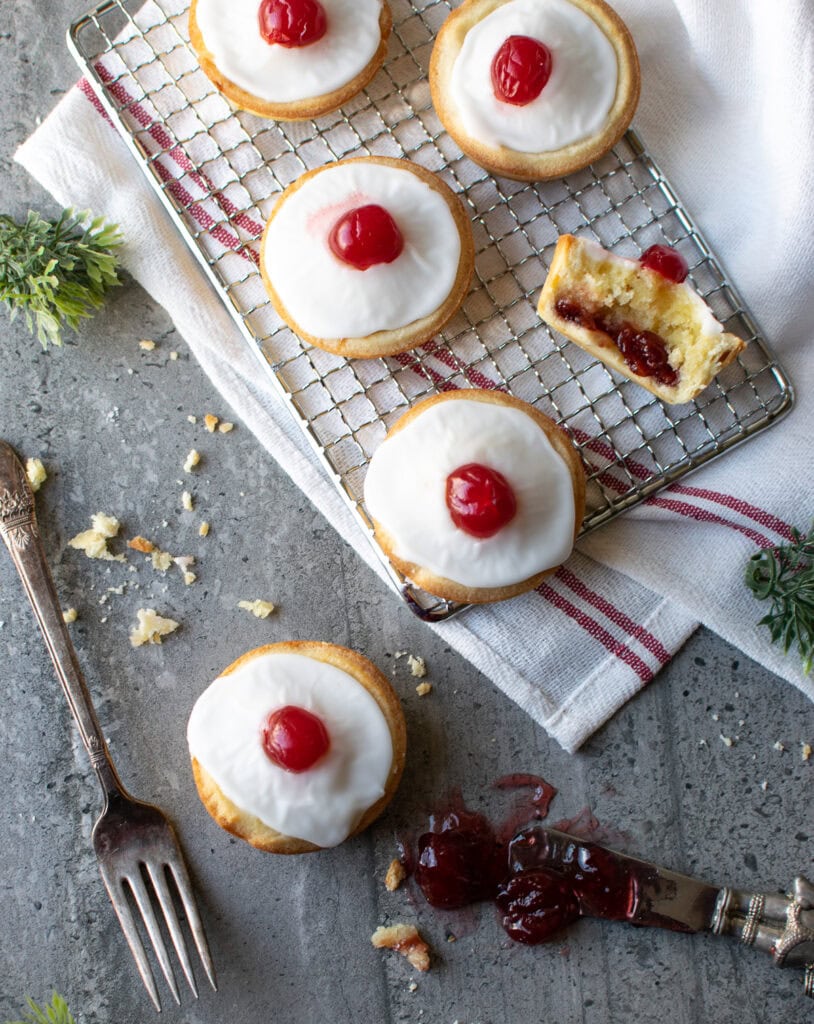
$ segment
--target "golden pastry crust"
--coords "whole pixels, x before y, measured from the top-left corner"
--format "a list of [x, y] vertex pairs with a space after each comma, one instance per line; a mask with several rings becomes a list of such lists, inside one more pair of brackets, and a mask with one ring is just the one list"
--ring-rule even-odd
[[439, 177], [422, 167], [405, 160], [385, 157], [362, 157], [353, 159], [394, 168], [404, 172], [412, 173], [443, 198], [453, 217], [460, 239], [461, 249], [456, 277], [445, 301], [431, 313], [398, 329], [380, 331], [361, 337], [334, 339], [326, 339], [314, 336], [304, 331], [288, 311], [267, 272], [265, 255], [270, 226], [287, 199], [312, 178], [337, 166], [330, 164], [307, 172], [286, 188], [278, 200], [267, 223], [262, 239], [260, 265], [262, 278], [273, 305], [280, 316], [300, 338], [320, 348], [338, 355], [353, 358], [374, 358], [398, 354], [423, 344], [439, 332], [458, 310], [467, 294], [474, 268], [474, 245], [471, 223], [460, 200]]
[[[314, 641], [290, 641], [267, 645], [251, 650], [232, 663], [221, 675], [227, 676], [251, 659], [269, 653], [298, 654], [335, 666], [350, 675], [362, 685], [375, 700], [386, 720], [393, 744], [393, 759], [384, 794], [381, 798], [368, 808], [349, 837], [356, 835], [369, 826], [382, 812], [395, 794], [403, 771], [406, 753], [406, 726], [400, 701], [387, 678], [372, 662], [352, 650], [333, 644]], [[281, 854], [295, 854], [318, 851], [323, 848], [310, 842], [278, 832], [232, 802], [220, 789], [210, 774], [192, 757], [193, 776], [201, 799], [208, 812], [223, 829], [263, 851]]]
[[453, 67], [469, 29], [509, 0], [466, 0], [461, 6], [451, 13], [440, 29], [432, 51], [430, 67], [430, 85], [433, 104], [441, 122], [466, 155], [492, 174], [524, 181], [546, 180], [565, 176], [594, 162], [617, 143], [629, 126], [639, 100], [641, 76], [635, 43], [626, 25], [611, 7], [602, 0], [568, 0], [595, 22], [613, 46], [617, 59], [618, 71], [617, 92], [605, 125], [601, 131], [569, 145], [553, 151], [525, 153], [503, 146], [491, 146], [469, 135], [463, 130], [450, 100], [450, 83]]
[[[709, 385], [713, 378], [743, 350], [746, 342], [731, 333], [706, 334], [697, 307], [687, 295], [688, 286], [676, 284], [654, 271], [619, 261], [613, 255], [574, 236], [564, 235], [559, 238], [538, 305], [538, 313], [548, 324], [612, 369], [638, 384], [668, 404], [681, 404], [692, 400]], [[680, 373], [675, 385], [665, 385], [652, 378], [638, 375], [627, 365], [621, 352], [609, 335], [565, 319], [557, 312], [556, 305], [561, 298], [576, 300], [595, 313], [599, 308], [619, 311], [619, 319], [627, 319], [637, 328], [652, 331], [663, 338], [670, 353], [670, 363]], [[595, 251], [600, 255], [598, 261], [591, 253]]]
[[214, 56], [205, 43], [197, 21], [196, 12], [198, 0], [191, 0], [189, 16], [190, 44], [199, 61], [202, 70], [219, 91], [238, 108], [272, 120], [283, 121], [298, 121], [316, 118], [339, 108], [368, 85], [384, 62], [387, 54], [388, 42], [392, 26], [392, 17], [387, 1], [383, 2], [379, 20], [381, 39], [376, 52], [368, 64], [352, 79], [339, 89], [317, 96], [297, 101], [283, 102], [268, 101], [254, 95], [230, 80], [218, 68]]
[[[503, 392], [472, 389], [464, 389], [432, 396], [418, 403], [405, 413], [388, 432], [387, 437], [393, 436], [432, 406], [445, 402], [459, 400], [479, 401], [516, 409], [528, 415], [543, 431], [554, 449], [564, 461], [571, 476], [575, 510], [574, 540], [578, 535], [584, 515], [585, 493], [585, 473], [579, 454], [565, 430], [530, 404]], [[484, 588], [470, 587], [437, 575], [427, 568], [400, 558], [395, 553], [396, 542], [383, 526], [374, 520], [374, 532], [377, 541], [393, 565], [416, 585], [431, 594], [447, 600], [472, 604], [495, 602], [514, 597], [536, 587], [560, 566], [555, 566], [515, 584], [499, 587]]]

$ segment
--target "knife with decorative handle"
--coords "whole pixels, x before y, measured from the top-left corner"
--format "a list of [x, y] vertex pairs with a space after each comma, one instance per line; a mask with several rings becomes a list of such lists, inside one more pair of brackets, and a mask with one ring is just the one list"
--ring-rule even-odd
[[[735, 937], [744, 945], [769, 953], [778, 967], [801, 966], [805, 968], [804, 993], [814, 998], [814, 886], [802, 875], [795, 878], [789, 894], [764, 893], [715, 886], [554, 829], [534, 825], [520, 832], [510, 843], [509, 858], [513, 873], [541, 870], [563, 875], [572, 883], [582, 914], [624, 921], [635, 926], [656, 927], [685, 932], [704, 932]], [[590, 894], [604, 884], [604, 895], [598, 900]]]

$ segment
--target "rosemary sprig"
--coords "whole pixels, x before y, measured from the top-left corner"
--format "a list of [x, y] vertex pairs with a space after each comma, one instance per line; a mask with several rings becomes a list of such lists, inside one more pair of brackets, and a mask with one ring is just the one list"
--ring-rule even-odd
[[758, 599], [771, 601], [770, 611], [758, 624], [768, 626], [773, 644], [780, 641], [786, 654], [795, 642], [800, 653], [804, 673], [810, 673], [814, 664], [814, 523], [810, 532], [804, 537], [799, 530], [793, 529], [790, 543], [761, 551], [750, 559], [746, 571], [746, 583]]
[[117, 275], [117, 252], [123, 241], [116, 225], [107, 224], [102, 217], [93, 218], [88, 212], [77, 213], [67, 208], [55, 222], [46, 220], [32, 210], [21, 225], [6, 215], [0, 215], [0, 298], [10, 309], [12, 319], [21, 312], [31, 333], [36, 332], [43, 347], [62, 344], [62, 326], [76, 330], [81, 320], [90, 317], [102, 305], [105, 293], [120, 282]]
[[30, 1013], [21, 1021], [13, 1022], [8, 1020], [5, 1024], [76, 1024], [64, 999], [55, 992], [50, 1005], [43, 1008], [39, 1007], [29, 996], [27, 1003]]

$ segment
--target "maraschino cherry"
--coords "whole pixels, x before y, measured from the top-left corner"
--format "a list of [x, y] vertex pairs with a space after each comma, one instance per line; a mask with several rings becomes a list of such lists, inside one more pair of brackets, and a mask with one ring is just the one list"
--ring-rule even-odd
[[643, 266], [660, 274], [674, 283], [682, 283], [688, 275], [689, 269], [684, 257], [674, 249], [665, 245], [658, 244], [650, 247], [640, 256], [640, 261]]
[[330, 738], [323, 722], [310, 711], [295, 705], [286, 705], [271, 712], [266, 719], [262, 731], [262, 742], [265, 753], [273, 763], [289, 772], [298, 773], [308, 770], [327, 753], [330, 747]]
[[513, 35], [506, 39], [497, 52], [491, 64], [491, 76], [494, 94], [498, 100], [513, 105], [524, 106], [538, 97], [550, 78], [552, 67], [552, 56], [550, 51], [543, 43], [529, 36]]
[[278, 44], [287, 48], [302, 47], [312, 44], [324, 36], [327, 29], [327, 20], [325, 11], [319, 0], [262, 0], [259, 9], [259, 23], [261, 36], [268, 44]]
[[514, 518], [517, 508], [516, 497], [510, 485], [503, 475], [490, 467], [476, 463], [471, 463], [461, 466], [448, 475], [446, 483], [446, 502], [453, 522], [459, 529], [479, 539], [486, 539], [493, 536]]
[[343, 262], [359, 270], [364, 271], [375, 265], [392, 263], [401, 253], [404, 246], [403, 236], [396, 222], [386, 209], [376, 204], [369, 204], [349, 210], [336, 222], [329, 236], [329, 245], [335, 256]]

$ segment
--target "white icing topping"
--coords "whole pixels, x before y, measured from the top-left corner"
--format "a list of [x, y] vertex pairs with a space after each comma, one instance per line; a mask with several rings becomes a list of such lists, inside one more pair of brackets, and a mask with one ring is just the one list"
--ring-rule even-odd
[[[252, 658], [228, 675], [217, 678], [201, 695], [192, 710], [186, 733], [191, 753], [231, 801], [279, 832], [326, 848], [341, 843], [355, 828], [365, 811], [384, 794], [393, 759], [392, 741], [386, 719], [373, 697], [354, 677], [332, 665], [299, 654], [270, 652]], [[319, 717], [330, 735], [330, 749], [312, 768], [301, 773], [291, 773], [275, 765], [263, 750], [261, 732], [270, 711], [291, 704], [303, 707]]]
[[[466, 134], [493, 147], [504, 146], [525, 153], [554, 151], [591, 136], [603, 128], [616, 95], [618, 67], [614, 48], [604, 33], [588, 15], [566, 0], [512, 0], [490, 13], [469, 30], [453, 66], [450, 83], [450, 99]], [[510, 35], [529, 36], [545, 44], [552, 54], [552, 74], [539, 96], [523, 107], [499, 101], [494, 94], [491, 77], [491, 64], [497, 52]]]
[[261, 0], [198, 0], [196, 16], [201, 35], [219, 70], [231, 81], [262, 100], [279, 103], [296, 102], [333, 92], [348, 83], [370, 63], [381, 41], [379, 20], [383, 0], [320, 0], [326, 12], [327, 30], [322, 38], [307, 46], [289, 48], [276, 44], [268, 44], [260, 34], [258, 14]]
[[[513, 585], [565, 561], [573, 545], [575, 511], [571, 476], [567, 466], [536, 421], [519, 409], [458, 398], [433, 405], [381, 444], [372, 458], [365, 482], [365, 500], [369, 513], [392, 537], [396, 556], [465, 586], [486, 588]], [[452, 471], [467, 463], [479, 463], [501, 472], [513, 490], [518, 504], [515, 518], [489, 539], [477, 539], [454, 526], [446, 502], [446, 479]]]
[[[288, 313], [305, 333], [323, 339], [361, 338], [381, 330], [395, 330], [432, 313], [447, 299], [456, 279], [461, 251], [460, 234], [446, 201], [411, 170], [350, 159], [324, 168], [282, 201], [269, 225], [264, 251], [266, 271]], [[333, 226], [347, 211], [370, 203], [380, 205], [390, 213], [403, 235], [404, 247], [397, 259], [388, 264], [377, 264], [363, 271], [344, 263], [331, 252], [328, 239]]]

